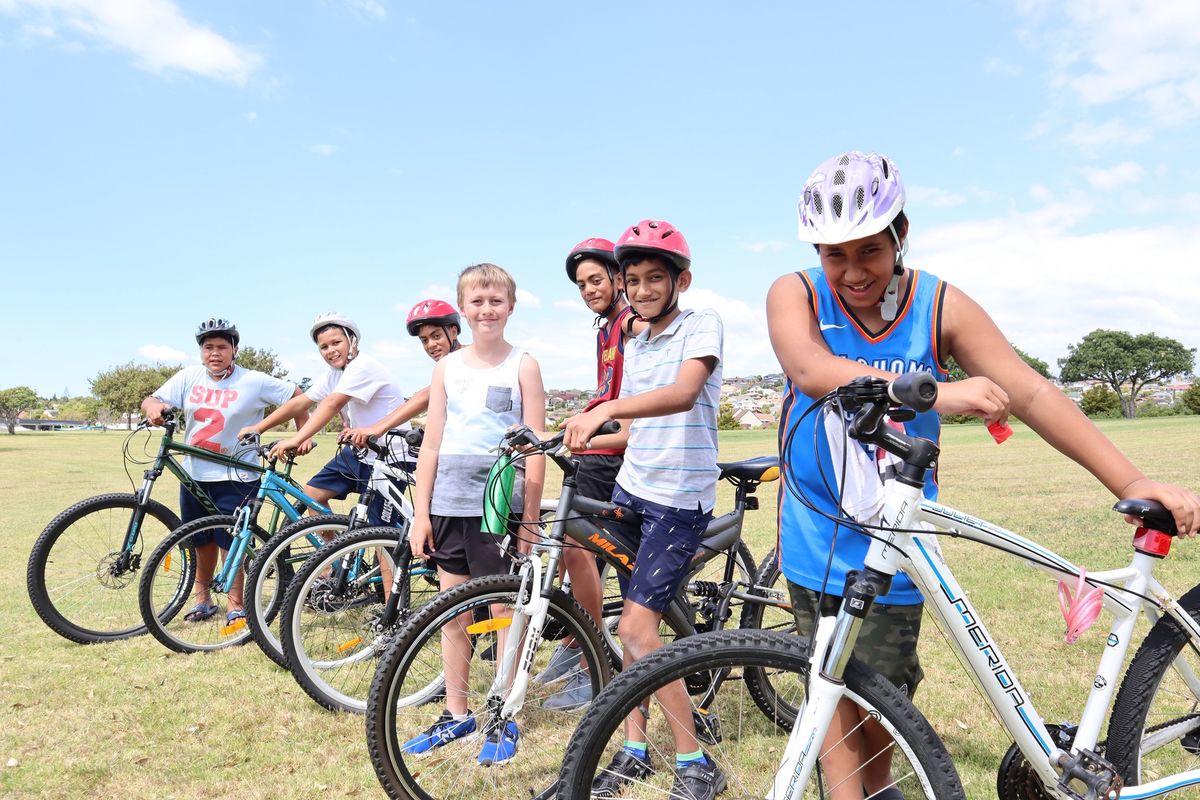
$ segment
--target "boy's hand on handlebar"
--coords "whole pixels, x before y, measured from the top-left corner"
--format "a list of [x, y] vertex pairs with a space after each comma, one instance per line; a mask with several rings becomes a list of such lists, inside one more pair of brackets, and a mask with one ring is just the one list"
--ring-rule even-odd
[[252, 426], [248, 426], [239, 430], [237, 437], [237, 441], [242, 442], [251, 441], [260, 436], [260, 435], [256, 428]]
[[168, 404], [160, 401], [156, 403], [150, 403], [146, 409], [147, 420], [154, 426], [161, 426], [164, 422], [164, 415], [173, 408]]
[[434, 552], [431, 522], [428, 517], [417, 516], [414, 520], [409, 535], [409, 543], [412, 554], [415, 558], [428, 558], [429, 554]]
[[[1179, 536], [1189, 537], [1200, 534], [1200, 499], [1195, 492], [1181, 486], [1142, 478], [1132, 482], [1122, 490], [1120, 499], [1136, 498], [1157, 501], [1173, 514]], [[1135, 525], [1140, 525], [1142, 520], [1127, 516], [1126, 520]]]
[[569, 450], [576, 452], [587, 449], [587, 444], [603, 424], [611, 418], [598, 408], [581, 413], [567, 420], [563, 425], [564, 437], [563, 441]]
[[996, 422], [1005, 423], [1008, 417], [1010, 401], [1006, 391], [986, 377], [973, 377], [965, 380], [938, 384], [938, 397], [933, 409], [940, 413], [977, 416], [989, 423]]
[[275, 458], [284, 458], [288, 452], [294, 452], [299, 455], [306, 454], [312, 450], [312, 440], [302, 440], [294, 436], [287, 439], [282, 440], [272, 445], [270, 451], [271, 456]]
[[377, 430], [371, 427], [364, 427], [360, 428], [352, 428], [342, 432], [338, 441], [343, 443], [348, 442], [355, 447], [362, 449], [367, 447], [368, 439], [372, 437], [377, 437], [386, 433], [386, 429], [382, 430]]

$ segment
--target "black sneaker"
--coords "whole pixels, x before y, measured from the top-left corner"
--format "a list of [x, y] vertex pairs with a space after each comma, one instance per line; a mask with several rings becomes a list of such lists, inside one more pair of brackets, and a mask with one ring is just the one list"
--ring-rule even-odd
[[727, 779], [712, 759], [702, 762], [692, 762], [683, 767], [676, 767], [675, 778], [670, 795], [671, 800], [712, 800], [727, 787]]
[[623, 786], [649, 777], [654, 771], [650, 762], [648, 753], [645, 761], [622, 748], [613, 758], [609, 765], [592, 781], [591, 798], [612, 798], [617, 796]]

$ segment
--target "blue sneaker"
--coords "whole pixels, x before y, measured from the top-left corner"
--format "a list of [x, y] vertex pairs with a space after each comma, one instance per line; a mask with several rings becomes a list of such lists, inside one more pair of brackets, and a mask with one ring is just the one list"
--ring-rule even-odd
[[516, 723], [510, 720], [501, 728], [495, 729], [486, 736], [485, 741], [477, 760], [480, 766], [493, 766], [500, 765], [514, 758], [518, 749], [519, 732]]
[[451, 742], [468, 736], [474, 733], [476, 729], [476, 720], [469, 712], [466, 720], [455, 720], [453, 716], [448, 710], [444, 710], [434, 724], [423, 733], [407, 741], [401, 748], [403, 753], [410, 755], [423, 756], [442, 746]]

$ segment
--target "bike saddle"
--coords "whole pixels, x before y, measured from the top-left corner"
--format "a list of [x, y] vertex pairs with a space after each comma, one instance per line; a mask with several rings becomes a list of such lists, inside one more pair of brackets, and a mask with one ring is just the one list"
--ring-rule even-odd
[[721, 472], [719, 478], [741, 481], [770, 482], [778, 479], [779, 460], [777, 456], [763, 456], [734, 462], [716, 463]]
[[1143, 522], [1145, 527], [1173, 536], [1178, 535], [1173, 515], [1161, 504], [1155, 501], [1139, 499], [1127, 499], [1120, 501], [1113, 506], [1114, 510], [1122, 514], [1140, 518]]

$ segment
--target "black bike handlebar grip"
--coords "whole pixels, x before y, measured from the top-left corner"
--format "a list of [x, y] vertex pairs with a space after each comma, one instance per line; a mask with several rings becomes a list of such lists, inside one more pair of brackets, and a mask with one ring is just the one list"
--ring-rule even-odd
[[425, 432], [423, 428], [415, 428], [405, 433], [404, 436], [406, 442], [409, 447], [415, 448], [419, 448], [423, 442]]
[[614, 434], [620, 432], [621, 428], [621, 424], [616, 420], [608, 420], [599, 427], [595, 435], [601, 435]]
[[907, 373], [893, 380], [888, 387], [888, 396], [895, 402], [921, 412], [931, 410], [937, 398], [938, 389], [936, 380], [929, 373]]

